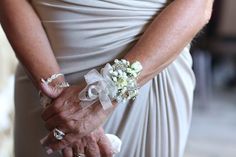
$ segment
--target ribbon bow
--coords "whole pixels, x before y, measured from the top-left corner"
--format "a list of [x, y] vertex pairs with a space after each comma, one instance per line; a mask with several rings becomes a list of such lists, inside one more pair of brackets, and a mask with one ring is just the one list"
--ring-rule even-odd
[[112, 80], [111, 80], [109, 72], [112, 68], [112, 66], [108, 63], [107, 63], [104, 68], [101, 69], [101, 73], [100, 73], [95, 69], [93, 69], [87, 73], [84, 77], [87, 84], [87, 85], [79, 94], [79, 99], [81, 100], [80, 104], [82, 107], [86, 107], [91, 105], [93, 104], [99, 99], [100, 102], [104, 110], [105, 110], [111, 107], [112, 105], [112, 101], [116, 95], [117, 91], [117, 88]]

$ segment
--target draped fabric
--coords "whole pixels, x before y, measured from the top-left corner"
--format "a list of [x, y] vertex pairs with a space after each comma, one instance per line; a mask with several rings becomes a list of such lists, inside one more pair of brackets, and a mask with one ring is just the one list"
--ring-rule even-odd
[[[32, 0], [31, 4], [38, 15], [46, 32], [56, 58], [67, 80], [71, 84], [75, 84], [79, 85], [86, 73], [93, 68], [99, 69], [116, 58], [122, 58], [137, 41], [151, 22], [169, 3], [167, 0], [60, 0]], [[115, 134], [120, 137], [123, 143], [121, 151], [116, 157], [179, 157], [183, 156], [185, 146], [191, 120], [193, 93], [195, 82], [195, 78], [192, 69], [192, 59], [189, 52], [189, 45], [182, 50], [182, 51], [176, 60], [170, 64], [170, 65], [140, 88], [139, 93], [136, 99], [125, 103], [120, 103], [116, 109], [103, 125], [106, 133]], [[34, 87], [23, 69], [23, 65], [19, 64], [16, 71], [15, 88], [15, 105], [16, 109], [15, 122], [15, 157], [48, 157], [38, 141], [48, 133], [40, 116], [42, 108], [39, 103], [37, 91]], [[55, 157], [60, 156], [59, 152], [50, 156]]]

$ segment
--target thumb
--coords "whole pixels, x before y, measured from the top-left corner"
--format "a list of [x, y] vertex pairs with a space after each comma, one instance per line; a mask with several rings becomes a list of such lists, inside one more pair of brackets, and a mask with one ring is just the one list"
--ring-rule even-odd
[[62, 93], [63, 89], [64, 88], [59, 88], [48, 85], [42, 78], [41, 83], [41, 89], [43, 93], [47, 96], [51, 98], [55, 98], [57, 97]]

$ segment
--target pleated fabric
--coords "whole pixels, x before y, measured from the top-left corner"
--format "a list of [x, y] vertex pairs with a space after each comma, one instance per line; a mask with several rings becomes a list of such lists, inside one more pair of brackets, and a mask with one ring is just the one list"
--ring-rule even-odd
[[[90, 70], [94, 68], [99, 70], [105, 63], [113, 61], [116, 58], [122, 58], [137, 41], [151, 22], [170, 2], [166, 0], [59, 0], [32, 0], [31, 4], [38, 15], [46, 32], [56, 58], [67, 80], [71, 84], [79, 84], [84, 80], [83, 76]], [[193, 91], [195, 86], [195, 78], [192, 69], [192, 59], [187, 45], [174, 62], [140, 88], [139, 94], [135, 100], [131, 100], [125, 103], [120, 103], [116, 109], [103, 125], [105, 132], [115, 134], [121, 138], [122, 142], [121, 152], [115, 157], [182, 157], [183, 155], [191, 120], [193, 95]], [[40, 114], [42, 109], [40, 105], [37, 92], [24, 70], [22, 65], [19, 64], [16, 71], [15, 88], [15, 105], [16, 109], [15, 122], [15, 157], [48, 157], [38, 141], [46, 135], [47, 131], [44, 126]], [[59, 157], [60, 153], [55, 153], [50, 157]]]

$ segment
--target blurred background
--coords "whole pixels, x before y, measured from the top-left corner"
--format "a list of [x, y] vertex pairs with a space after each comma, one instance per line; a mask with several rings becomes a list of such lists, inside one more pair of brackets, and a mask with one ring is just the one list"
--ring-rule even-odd
[[[210, 22], [198, 35], [193, 41], [191, 51], [194, 61], [194, 70], [197, 80], [197, 84], [195, 92], [195, 97], [193, 109], [193, 115], [189, 138], [186, 148], [185, 157], [236, 157], [236, 0], [215, 0], [213, 15]], [[17, 62], [14, 54], [0, 26], [0, 104], [0, 157], [12, 157], [12, 143], [14, 112], [13, 95], [14, 77], [14, 73]]]

